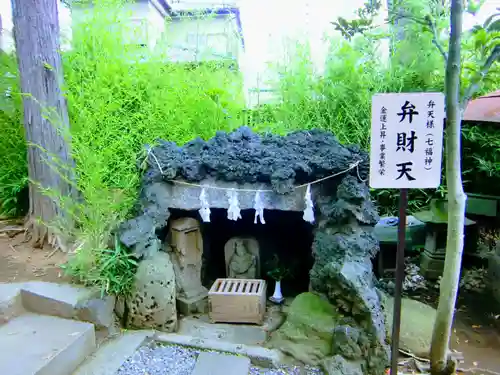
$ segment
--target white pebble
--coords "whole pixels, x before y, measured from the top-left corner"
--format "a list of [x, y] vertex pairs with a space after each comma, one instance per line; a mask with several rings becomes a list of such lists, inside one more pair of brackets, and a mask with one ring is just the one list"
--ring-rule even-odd
[[[142, 347], [119, 368], [116, 375], [183, 375], [191, 375], [195, 365], [197, 357], [201, 350], [174, 345], [163, 345], [153, 344], [151, 345]], [[275, 369], [267, 369], [255, 367], [250, 368], [249, 375], [323, 375], [322, 371], [318, 369], [310, 367], [301, 368], [297, 366], [285, 366]]]

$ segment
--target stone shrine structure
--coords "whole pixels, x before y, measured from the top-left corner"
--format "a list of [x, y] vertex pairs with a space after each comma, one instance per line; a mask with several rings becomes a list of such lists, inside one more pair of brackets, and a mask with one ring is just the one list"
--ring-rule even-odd
[[[356, 146], [342, 146], [331, 133], [319, 130], [298, 131], [284, 136], [255, 134], [246, 126], [231, 133], [219, 132], [209, 140], [196, 139], [180, 147], [171, 142], [160, 141], [159, 146], [149, 149], [136, 216], [121, 225], [119, 235], [121, 242], [133, 252], [138, 259], [149, 259], [165, 247], [158, 233], [168, 227], [184, 228], [179, 231], [194, 248], [189, 251], [176, 243], [172, 250], [172, 263], [177, 263], [176, 282], [179, 295], [188, 295], [194, 286], [182, 279], [189, 272], [197, 274], [199, 268], [192, 263], [200, 260], [197, 236], [178, 223], [169, 223], [172, 209], [190, 211], [193, 217], [199, 217], [201, 186], [214, 186], [219, 189], [205, 188], [210, 209], [228, 209], [229, 203], [224, 188], [250, 189], [264, 191], [260, 199], [265, 210], [279, 210], [302, 214], [305, 207], [304, 197], [308, 183], [324, 178], [322, 182], [310, 185], [315, 218], [311, 228], [315, 237], [311, 251], [315, 261], [309, 273], [310, 291], [327, 299], [342, 318], [332, 333], [331, 342], [335, 342], [325, 359], [331, 368], [351, 366], [359, 373], [374, 375], [383, 374], [389, 359], [389, 349], [386, 343], [384, 316], [381, 305], [381, 295], [375, 287], [371, 260], [380, 249], [372, 230], [379, 219], [366, 183], [369, 168], [368, 154]], [[255, 192], [238, 191], [239, 209], [253, 212]], [[229, 258], [224, 253], [228, 272], [247, 274], [261, 271], [230, 266]], [[238, 253], [248, 260], [253, 258], [245, 255], [240, 246]]]
[[227, 242], [224, 248], [226, 268], [226, 274], [228, 278], [247, 279], [256, 279], [260, 277], [260, 265], [259, 246], [258, 241], [254, 238], [248, 238], [234, 237]]
[[208, 292], [201, 282], [201, 273], [203, 246], [203, 242], [198, 221], [192, 218], [181, 218], [172, 222], [170, 228], [168, 249], [174, 269], [177, 297], [177, 301], [180, 312], [186, 315], [193, 313], [205, 311], [206, 303]]

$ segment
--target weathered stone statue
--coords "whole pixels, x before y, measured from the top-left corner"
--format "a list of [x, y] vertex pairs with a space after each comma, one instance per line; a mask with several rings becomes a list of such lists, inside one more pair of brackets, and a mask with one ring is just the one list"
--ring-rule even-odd
[[228, 241], [225, 246], [226, 268], [227, 278], [248, 279], [255, 279], [259, 277], [259, 271], [258, 242], [252, 238], [245, 238], [235, 237]]
[[169, 236], [169, 244], [168, 248], [174, 268], [176, 279], [177, 300], [182, 313], [186, 314], [198, 312], [203, 312], [205, 302], [199, 303], [207, 298], [207, 290], [203, 286], [201, 282], [201, 270], [202, 264], [203, 242], [198, 221], [191, 218], [183, 218], [172, 221]]

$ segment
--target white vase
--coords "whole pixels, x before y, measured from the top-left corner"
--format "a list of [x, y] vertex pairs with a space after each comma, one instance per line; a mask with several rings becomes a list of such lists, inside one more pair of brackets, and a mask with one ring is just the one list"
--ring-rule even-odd
[[284, 300], [284, 298], [281, 291], [281, 281], [279, 280], [278, 279], [275, 283], [275, 289], [273, 294], [269, 299], [273, 302], [279, 304], [283, 302]]

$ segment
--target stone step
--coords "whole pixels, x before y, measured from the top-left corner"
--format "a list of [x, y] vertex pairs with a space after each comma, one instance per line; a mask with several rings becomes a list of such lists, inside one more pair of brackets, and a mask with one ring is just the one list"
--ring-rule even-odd
[[79, 286], [67, 284], [61, 284], [46, 282], [27, 282], [21, 284], [21, 291], [22, 303], [25, 309], [29, 311], [45, 315], [56, 316], [69, 319], [74, 319], [89, 322], [100, 328], [110, 328], [114, 323], [114, 316], [113, 314], [115, 301], [114, 297], [108, 296], [101, 299], [99, 291]]
[[219, 375], [222, 373], [225, 375], [248, 375], [250, 368], [250, 359], [247, 357], [230, 355], [226, 354], [210, 352], [201, 352], [199, 355], [193, 371], [191, 375]]
[[82, 365], [75, 371], [73, 375], [115, 375], [117, 371], [126, 360], [134, 354], [136, 350], [144, 344], [154, 335], [154, 331], [126, 331], [117, 337], [108, 340], [101, 345], [94, 354], [88, 357]]
[[27, 313], [12, 320], [0, 327], [0, 374], [19, 375], [70, 375], [95, 349], [95, 333], [93, 324], [49, 316], [45, 316]]
[[43, 315], [48, 315], [88, 322], [93, 324], [99, 329], [105, 329], [113, 332], [115, 324], [114, 313], [115, 298], [110, 296], [101, 297], [99, 291], [75, 285], [35, 281], [37, 282], [11, 283], [0, 283], [0, 325], [17, 316], [21, 315], [26, 311]]

